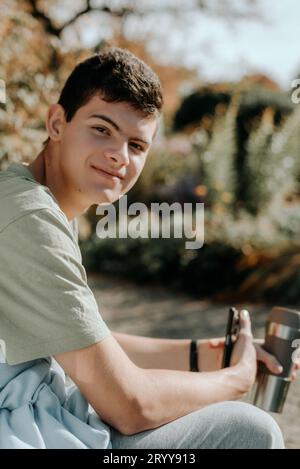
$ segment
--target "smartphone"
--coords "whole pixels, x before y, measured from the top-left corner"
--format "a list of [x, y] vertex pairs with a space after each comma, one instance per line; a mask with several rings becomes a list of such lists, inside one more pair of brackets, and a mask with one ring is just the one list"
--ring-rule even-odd
[[233, 336], [237, 336], [239, 329], [239, 315], [238, 311], [234, 306], [229, 308], [226, 330], [225, 339], [224, 352], [223, 357], [222, 368], [228, 367], [230, 365], [230, 361], [233, 347]]

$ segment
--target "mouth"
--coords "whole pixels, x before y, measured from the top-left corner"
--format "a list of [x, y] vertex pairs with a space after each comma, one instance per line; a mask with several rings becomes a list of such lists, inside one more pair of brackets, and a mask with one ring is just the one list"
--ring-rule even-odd
[[103, 168], [96, 167], [95, 165], [91, 165], [91, 169], [92, 167], [97, 173], [107, 177], [111, 179], [117, 179], [122, 180], [123, 178], [122, 176], [117, 173], [113, 173], [103, 169]]

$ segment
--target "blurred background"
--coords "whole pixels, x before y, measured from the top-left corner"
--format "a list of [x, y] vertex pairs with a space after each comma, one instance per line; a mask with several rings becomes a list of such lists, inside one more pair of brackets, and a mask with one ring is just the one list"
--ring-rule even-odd
[[267, 0], [187, 0], [183, 1], [67, 0], [2, 0], [0, 4], [0, 33], [1, 47], [0, 78], [6, 82], [7, 103], [0, 110], [0, 163], [2, 170], [12, 161], [30, 161], [36, 157], [46, 136], [44, 123], [48, 105], [57, 100], [64, 81], [76, 63], [108, 44], [128, 48], [151, 65], [162, 79], [165, 96], [165, 106], [161, 129], [144, 171], [137, 184], [128, 194], [129, 202], [205, 202], [205, 246], [198, 250], [186, 250], [183, 239], [114, 239], [100, 240], [96, 235], [96, 205], [80, 222], [80, 236], [85, 265], [91, 271], [124, 276], [138, 282], [152, 282], [215, 300], [233, 299], [277, 302], [296, 306], [300, 304], [299, 202], [300, 192], [300, 106], [293, 104], [291, 82], [300, 74], [300, 60], [297, 48], [297, 29], [300, 7], [297, 1], [274, 2]]
[[[125, 47], [150, 64], [158, 74], [164, 87], [165, 105], [160, 131], [138, 183], [128, 194], [128, 202], [203, 202], [205, 206], [205, 245], [199, 250], [185, 250], [185, 239], [99, 239], [96, 235], [96, 205], [80, 218], [80, 244], [91, 285], [103, 315], [112, 328], [145, 335], [175, 337], [223, 335], [228, 303], [247, 305], [252, 312], [255, 330], [262, 337], [266, 313], [275, 304], [296, 308], [300, 306], [300, 155], [300, 105], [292, 101], [292, 81], [300, 77], [300, 59], [298, 47], [300, 3], [295, 0], [276, 1], [264, 0], [110, 0], [0, 0], [0, 78], [6, 82], [6, 104], [0, 104], [0, 169], [4, 169], [13, 161], [31, 162], [37, 155], [46, 137], [44, 124], [49, 103], [56, 102], [64, 82], [76, 63], [107, 45]], [[289, 447], [300, 446], [295, 431], [300, 409], [299, 396], [294, 392], [288, 404], [288, 422], [284, 426]]]

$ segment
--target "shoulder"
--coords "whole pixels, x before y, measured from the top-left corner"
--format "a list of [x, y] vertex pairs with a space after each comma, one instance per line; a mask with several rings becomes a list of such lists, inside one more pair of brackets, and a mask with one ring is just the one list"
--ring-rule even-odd
[[0, 211], [0, 234], [13, 225], [26, 227], [26, 231], [30, 232], [36, 230], [43, 232], [43, 228], [47, 228], [49, 232], [53, 231], [57, 233], [59, 231], [63, 232], [77, 242], [76, 235], [76, 221], [69, 222], [66, 216], [59, 206], [57, 201], [51, 192], [48, 187], [42, 185], [28, 178], [15, 176], [8, 171], [0, 174], [0, 196], [1, 200]]

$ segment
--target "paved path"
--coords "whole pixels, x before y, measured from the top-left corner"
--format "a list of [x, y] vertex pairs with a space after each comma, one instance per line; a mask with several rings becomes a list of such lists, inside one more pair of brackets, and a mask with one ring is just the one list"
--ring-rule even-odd
[[[212, 304], [208, 301], [196, 300], [184, 294], [176, 294], [159, 287], [145, 287], [137, 286], [128, 281], [121, 280], [100, 275], [89, 275], [89, 284], [95, 295], [101, 312], [111, 330], [128, 333], [153, 337], [182, 338], [200, 338], [217, 337], [223, 335], [227, 316], [227, 305]], [[300, 448], [300, 376], [299, 380], [291, 384], [283, 415], [272, 414], [278, 422], [283, 432], [287, 448]], [[269, 309], [264, 306], [243, 304], [251, 313], [253, 328], [256, 337], [264, 338], [264, 322]]]

